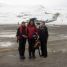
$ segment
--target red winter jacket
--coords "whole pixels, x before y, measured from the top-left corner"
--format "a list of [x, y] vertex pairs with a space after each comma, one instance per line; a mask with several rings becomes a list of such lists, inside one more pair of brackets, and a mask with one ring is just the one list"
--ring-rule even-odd
[[26, 31], [26, 26], [19, 26], [18, 30], [17, 31], [17, 35], [16, 35], [18, 40], [21, 39], [23, 39], [22, 35], [26, 35], [27, 34]]
[[28, 38], [30, 38], [31, 39], [33, 34], [36, 33], [37, 35], [38, 31], [37, 33], [37, 28], [34, 26], [29, 25], [27, 26], [27, 30]]

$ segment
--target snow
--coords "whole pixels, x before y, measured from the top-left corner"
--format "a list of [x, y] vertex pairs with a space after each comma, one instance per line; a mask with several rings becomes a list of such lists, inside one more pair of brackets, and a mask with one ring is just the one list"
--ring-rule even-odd
[[14, 38], [16, 37], [16, 33], [14, 32], [1, 32], [0, 35], [0, 37], [3, 37]]
[[8, 47], [12, 46], [13, 43], [11, 42], [0, 42], [0, 48], [4, 47]]

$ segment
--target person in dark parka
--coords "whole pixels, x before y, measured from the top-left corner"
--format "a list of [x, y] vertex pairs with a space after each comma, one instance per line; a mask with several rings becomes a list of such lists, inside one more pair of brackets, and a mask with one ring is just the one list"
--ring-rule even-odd
[[47, 57], [47, 47], [48, 35], [48, 30], [46, 26], [44, 21], [43, 21], [40, 26], [39, 29], [39, 37], [41, 44], [41, 56], [45, 58]]
[[17, 31], [17, 36], [16, 34], [17, 38], [17, 42], [19, 42], [19, 46], [18, 50], [19, 50], [20, 59], [25, 59], [25, 55], [24, 57], [25, 51], [25, 47], [27, 35], [26, 30], [25, 22], [22, 22], [22, 23], [19, 27]]

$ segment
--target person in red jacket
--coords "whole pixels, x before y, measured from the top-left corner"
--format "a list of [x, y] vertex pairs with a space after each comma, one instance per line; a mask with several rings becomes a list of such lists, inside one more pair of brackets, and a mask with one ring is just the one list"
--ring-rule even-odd
[[17, 31], [17, 36], [16, 34], [17, 38], [17, 42], [19, 42], [19, 46], [18, 50], [19, 50], [20, 59], [25, 59], [24, 52], [25, 54], [25, 47], [27, 35], [26, 30], [25, 22], [22, 22], [22, 23], [19, 27]]
[[35, 25], [34, 20], [30, 19], [30, 20], [27, 26], [27, 33], [28, 37], [29, 49], [29, 59], [34, 58], [35, 58], [35, 52], [34, 45], [35, 45], [34, 42], [33, 36], [34, 38], [36, 34], [37, 36], [37, 29]]

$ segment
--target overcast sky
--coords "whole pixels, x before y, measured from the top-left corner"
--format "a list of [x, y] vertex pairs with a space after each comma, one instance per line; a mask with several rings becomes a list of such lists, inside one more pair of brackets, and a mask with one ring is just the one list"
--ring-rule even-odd
[[[39, 5], [44, 6], [46, 8], [46, 10], [48, 10], [48, 12], [51, 12], [49, 10], [52, 10], [52, 9], [67, 9], [67, 0], [0, 0], [0, 23], [9, 23], [9, 21], [12, 21], [10, 22], [11, 23], [13, 22], [14, 23], [14, 22], [17, 22], [17, 18], [15, 17], [17, 13], [19, 13], [22, 12], [25, 8], [22, 8], [26, 6], [26, 8], [28, 8], [29, 9], [28, 6], [31, 6], [32, 8], [30, 8], [32, 12], [32, 9], [34, 9], [34, 8], [38, 9], [38, 7], [40, 7]], [[65, 10], [67, 14], [67, 10]], [[35, 6], [34, 8], [32, 6]], [[37, 7], [36, 5], [38, 5]], [[6, 7], [7, 6], [7, 7]], [[26, 10], [25, 10], [26, 11]], [[39, 11], [39, 10], [38, 11]], [[56, 11], [56, 10], [55, 10]], [[63, 11], [64, 11], [64, 10]], [[40, 11], [41, 12], [41, 11]]]
[[43, 5], [45, 6], [45, 7], [50, 9], [57, 8], [67, 8], [67, 0], [0, 0], [1, 3], [4, 3], [12, 5], [17, 5], [15, 6], [20, 5], [38, 5], [36, 4], [40, 5], [38, 4]]

